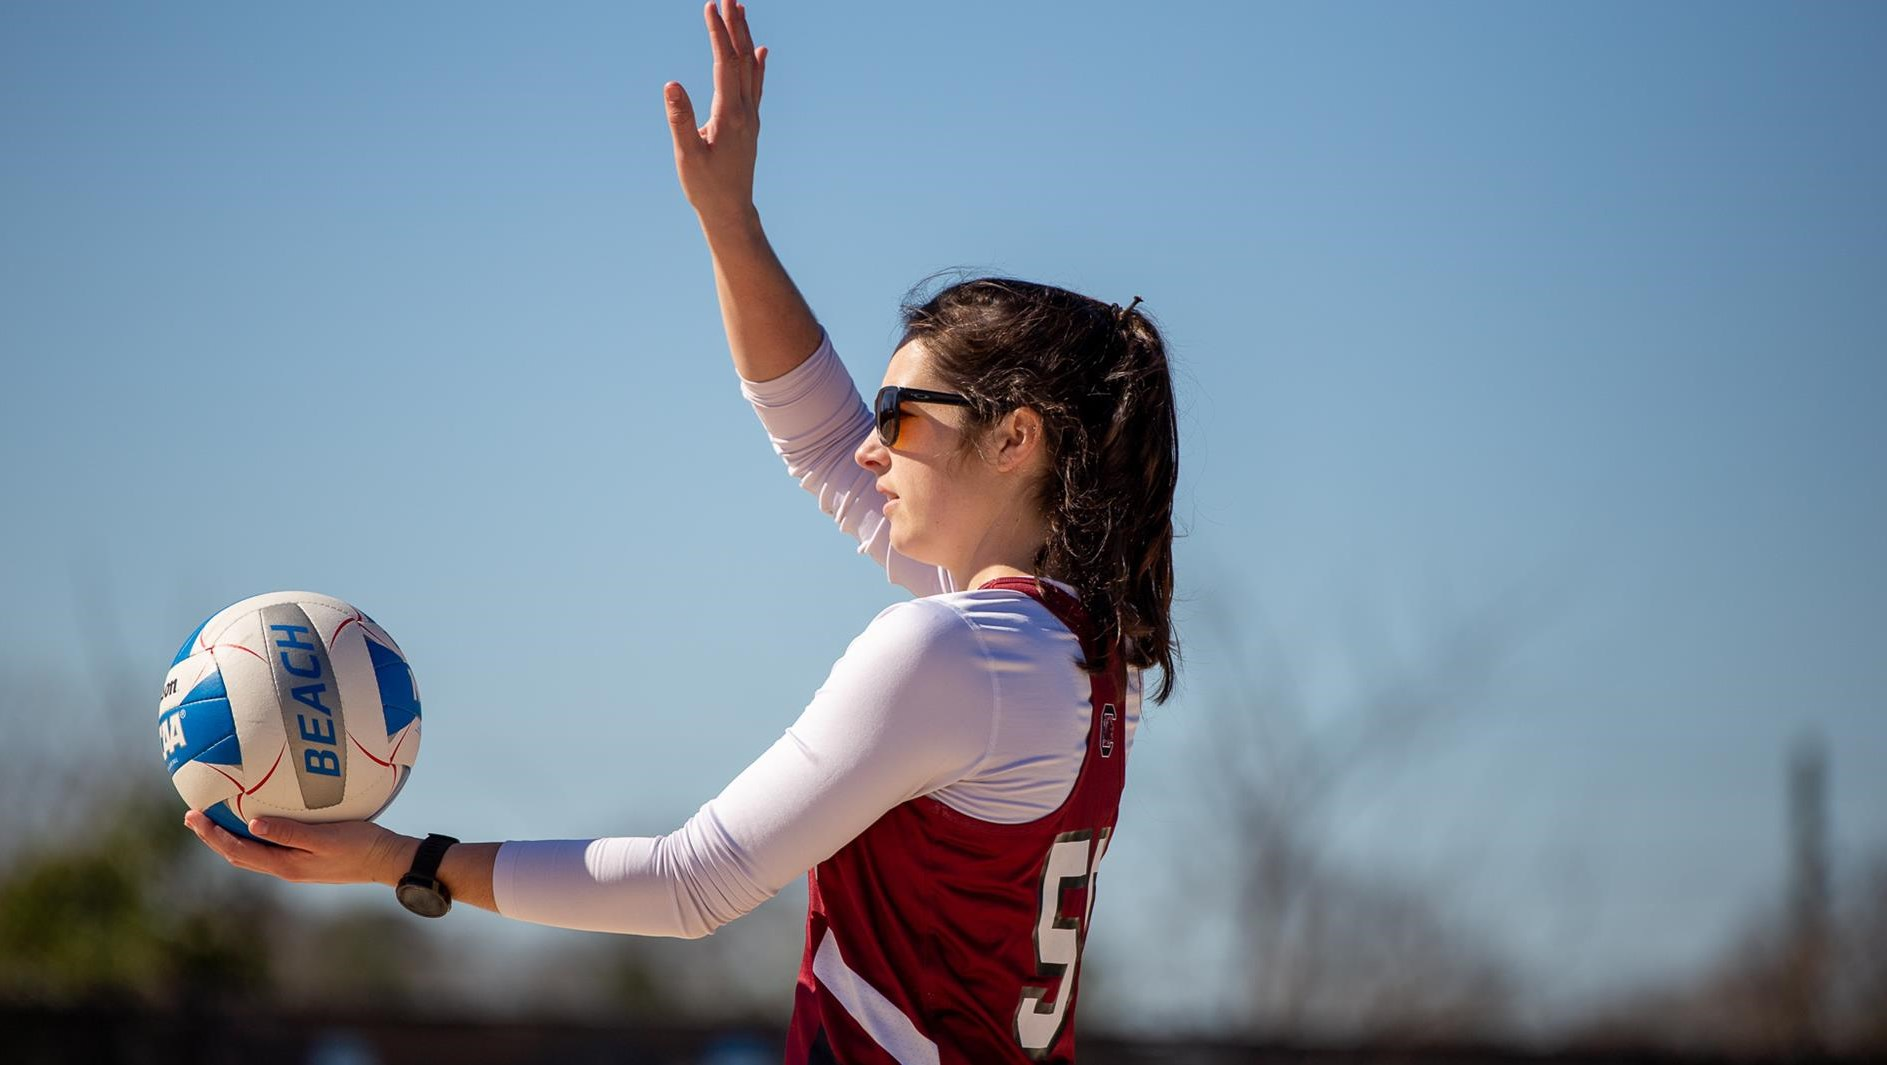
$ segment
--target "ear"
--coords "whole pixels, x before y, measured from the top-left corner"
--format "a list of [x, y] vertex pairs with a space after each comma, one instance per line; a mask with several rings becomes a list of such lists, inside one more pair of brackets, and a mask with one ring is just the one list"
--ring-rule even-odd
[[1044, 446], [1043, 423], [1041, 416], [1031, 408], [1024, 406], [1008, 412], [990, 431], [984, 441], [983, 452], [987, 462], [998, 472], [1009, 473], [1027, 467], [1042, 451]]

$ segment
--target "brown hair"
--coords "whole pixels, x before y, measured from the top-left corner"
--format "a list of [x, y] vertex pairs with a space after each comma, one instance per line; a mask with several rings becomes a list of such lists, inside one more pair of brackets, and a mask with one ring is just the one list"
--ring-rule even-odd
[[[1164, 702], [1175, 685], [1180, 645], [1171, 625], [1173, 508], [1178, 468], [1178, 436], [1175, 403], [1163, 339], [1151, 319], [1131, 305], [1124, 309], [1056, 287], [1006, 278], [979, 278], [952, 284], [924, 300], [914, 293], [902, 307], [906, 341], [922, 340], [942, 380], [971, 400], [965, 425], [966, 451], [1006, 412], [1025, 405], [1041, 415], [1050, 465], [1037, 494], [1049, 530], [1036, 558], [1036, 573], [1073, 584], [1097, 627], [1101, 648], [1126, 638], [1126, 662], [1140, 669], [1158, 665], [1163, 675], [1153, 701]], [[1106, 667], [1097, 659], [1084, 664], [1091, 672]]]

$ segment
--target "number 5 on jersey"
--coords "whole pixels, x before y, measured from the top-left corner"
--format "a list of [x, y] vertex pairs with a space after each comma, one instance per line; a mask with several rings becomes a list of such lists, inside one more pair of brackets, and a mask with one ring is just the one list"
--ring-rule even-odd
[[[1046, 986], [1023, 986], [1015, 1021], [1015, 1034], [1020, 1046], [1038, 1058], [1056, 1042], [1062, 1028], [1077, 977], [1082, 934], [1092, 911], [1098, 867], [1112, 831], [1106, 827], [1098, 831], [1082, 830], [1059, 834], [1046, 856], [1040, 892], [1040, 907], [1035, 932], [1037, 979], [1062, 978], [1051, 1002]], [[1079, 918], [1061, 915], [1062, 892], [1086, 887], [1086, 904]]]

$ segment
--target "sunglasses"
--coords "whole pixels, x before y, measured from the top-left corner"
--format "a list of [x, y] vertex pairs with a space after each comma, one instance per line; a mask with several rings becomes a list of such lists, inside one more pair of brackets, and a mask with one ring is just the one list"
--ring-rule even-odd
[[909, 402], [946, 404], [969, 407], [972, 401], [964, 395], [899, 386], [885, 386], [877, 393], [874, 404], [874, 413], [876, 428], [882, 442], [887, 447], [894, 446], [899, 436], [902, 414], [901, 405]]

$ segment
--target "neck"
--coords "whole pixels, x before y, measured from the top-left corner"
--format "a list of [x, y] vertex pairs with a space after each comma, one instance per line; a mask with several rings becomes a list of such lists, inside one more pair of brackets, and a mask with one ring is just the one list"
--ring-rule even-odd
[[1046, 537], [1046, 531], [1039, 519], [1002, 523], [990, 529], [969, 559], [949, 568], [958, 589], [973, 589], [992, 579], [1015, 576], [1026, 577], [1034, 576], [1035, 559]]

